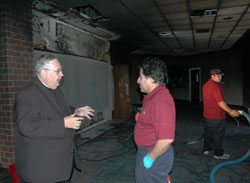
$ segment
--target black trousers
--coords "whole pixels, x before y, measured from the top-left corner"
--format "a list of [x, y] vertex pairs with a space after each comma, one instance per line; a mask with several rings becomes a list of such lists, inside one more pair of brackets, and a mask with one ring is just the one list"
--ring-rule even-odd
[[226, 119], [217, 120], [204, 118], [204, 140], [203, 151], [214, 151], [214, 155], [218, 156], [222, 156], [224, 153], [223, 144], [225, 136], [226, 126]]

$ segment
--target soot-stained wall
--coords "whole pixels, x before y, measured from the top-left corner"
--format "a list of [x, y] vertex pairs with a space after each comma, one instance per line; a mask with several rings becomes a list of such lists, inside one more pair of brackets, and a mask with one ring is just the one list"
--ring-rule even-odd
[[109, 41], [83, 30], [77, 28], [54, 18], [40, 12], [33, 10], [33, 40], [34, 48], [42, 50], [55, 52], [67, 54], [74, 55], [82, 56], [95, 59], [100, 60], [110, 61], [109, 52], [110, 45]]

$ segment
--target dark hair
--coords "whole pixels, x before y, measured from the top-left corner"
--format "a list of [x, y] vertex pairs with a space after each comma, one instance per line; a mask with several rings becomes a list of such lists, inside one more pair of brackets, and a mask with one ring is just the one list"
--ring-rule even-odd
[[152, 77], [150, 78], [154, 79], [155, 83], [156, 83], [160, 84], [158, 85], [167, 84], [168, 79], [167, 66], [165, 62], [164, 62], [160, 59], [156, 57], [150, 58], [148, 57], [143, 60], [143, 62], [139, 65], [139, 69], [142, 69], [142, 71], [146, 78], [147, 77]]

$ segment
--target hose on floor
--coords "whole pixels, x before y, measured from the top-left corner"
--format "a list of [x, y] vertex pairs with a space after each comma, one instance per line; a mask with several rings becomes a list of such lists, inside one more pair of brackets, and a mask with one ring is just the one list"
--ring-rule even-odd
[[[216, 171], [221, 168], [224, 167], [236, 164], [238, 164], [247, 159], [250, 155], [250, 148], [247, 153], [242, 157], [238, 159], [231, 161], [227, 161], [219, 164], [214, 167], [210, 173], [209, 178], [210, 183], [215, 183], [214, 176]], [[238, 112], [242, 115], [248, 120], [250, 126], [250, 119], [249, 115], [245, 112], [244, 111], [240, 111]]]
[[[186, 169], [189, 173], [194, 175], [201, 180], [200, 181], [199, 183], [215, 183], [214, 177], [217, 170], [223, 167], [223, 168], [227, 169], [231, 172], [237, 175], [239, 175], [238, 176], [242, 183], [244, 183], [244, 176], [239, 173], [232, 168], [228, 167], [228, 166], [241, 163], [243, 161], [247, 159], [250, 155], [250, 148], [247, 153], [243, 156], [240, 158], [236, 160], [224, 162], [217, 165], [209, 160], [208, 162], [201, 162], [197, 163], [194, 165], [195, 167], [193, 170], [183, 164], [179, 163], [174, 163], [174, 165], [173, 166], [182, 168]], [[198, 170], [201, 165], [207, 165], [207, 169], [209, 173], [210, 171], [209, 178], [204, 177], [198, 173], [197, 169]], [[204, 134], [203, 134], [196, 140], [183, 143], [188, 145], [198, 143], [204, 136]], [[250, 126], [250, 117], [247, 113], [243, 111], [239, 111], [239, 113], [245, 117], [248, 121]], [[233, 117], [235, 120], [237, 124], [237, 128], [236, 132], [239, 132], [239, 120]], [[171, 183], [180, 183], [173, 180], [172, 179]], [[210, 167], [213, 166], [214, 166], [214, 168]], [[239, 182], [236, 183], [241, 183]]]
[[242, 157], [238, 159], [231, 161], [227, 161], [219, 164], [214, 167], [210, 173], [209, 178], [210, 183], [215, 183], [214, 176], [216, 171], [221, 168], [224, 167], [232, 165], [241, 163], [242, 162], [247, 159], [250, 155], [250, 148], [247, 153]]
[[[198, 139], [191, 141], [186, 142], [182, 143], [185, 144], [189, 145], [197, 143], [202, 140], [203, 136], [204, 138], [204, 132]], [[238, 119], [234, 117], [231, 117], [235, 119], [233, 120], [235, 120], [237, 125], [237, 129], [235, 130], [235, 134], [238, 134], [240, 130], [238, 129], [240, 129], [240, 125]], [[250, 119], [249, 115], [245, 112], [243, 111], [239, 111], [240, 113], [248, 119], [249, 124], [250, 126]]]
[[[216, 166], [216, 163], [211, 162], [212, 157], [210, 157], [210, 159], [206, 162], [199, 162], [195, 164], [194, 163], [194, 168], [191, 168], [181, 163], [174, 163], [173, 167], [177, 167], [185, 169], [188, 173], [194, 176], [200, 180], [198, 182], [196, 179], [196, 183], [210, 183], [208, 177], [204, 175], [204, 176], [199, 172], [200, 168], [200, 167], [206, 165], [207, 167], [207, 171], [205, 172], [210, 172], [213, 166]], [[222, 167], [231, 173], [233, 175], [237, 175], [238, 179], [239, 180], [242, 180], [240, 181], [241, 182], [237, 181], [237, 183], [244, 183], [244, 175], [242, 175], [238, 172], [232, 168], [228, 167]], [[183, 183], [178, 181], [172, 180], [171, 180], [171, 183]], [[231, 181], [230, 183], [232, 183]], [[171, 177], [171, 174], [170, 175]]]

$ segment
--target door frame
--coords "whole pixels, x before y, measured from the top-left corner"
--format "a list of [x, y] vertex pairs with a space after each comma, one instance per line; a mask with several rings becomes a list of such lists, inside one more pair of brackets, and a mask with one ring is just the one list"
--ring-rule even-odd
[[192, 100], [192, 87], [191, 87], [192, 85], [191, 72], [195, 70], [198, 70], [199, 72], [199, 77], [200, 75], [199, 82], [199, 102], [203, 101], [202, 100], [202, 96], [201, 85], [201, 68], [199, 67], [195, 67], [193, 68], [189, 68], [189, 102], [193, 101]]

